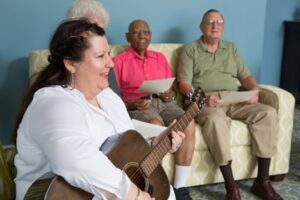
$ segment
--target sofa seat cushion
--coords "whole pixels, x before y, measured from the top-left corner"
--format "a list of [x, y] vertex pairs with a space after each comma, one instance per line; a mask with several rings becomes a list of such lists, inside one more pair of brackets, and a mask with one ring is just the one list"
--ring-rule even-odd
[[[249, 146], [251, 145], [251, 137], [246, 124], [240, 121], [234, 120], [232, 120], [231, 127], [231, 140], [230, 140], [232, 148], [233, 147], [244, 146], [244, 145]], [[201, 151], [204, 150], [208, 150], [208, 148], [201, 132], [201, 129], [199, 125], [197, 123], [196, 128], [196, 139], [195, 150]]]

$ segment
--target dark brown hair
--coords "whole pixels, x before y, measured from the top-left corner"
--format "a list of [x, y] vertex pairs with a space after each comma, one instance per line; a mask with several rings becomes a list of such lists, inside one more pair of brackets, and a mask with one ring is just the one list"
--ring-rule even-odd
[[25, 93], [19, 112], [17, 115], [16, 120], [13, 131], [12, 138], [15, 145], [16, 143], [17, 131], [27, 108], [31, 102], [33, 98], [35, 92], [41, 88], [54, 85], [60, 85], [65, 88], [71, 81], [71, 74], [67, 69], [64, 64], [65, 59], [78, 62], [82, 60], [84, 53], [89, 47], [88, 38], [93, 35], [104, 36], [105, 34], [103, 29], [85, 19], [79, 20], [73, 20], [63, 21], [58, 27], [55, 31], [50, 42], [49, 47], [50, 54], [48, 58], [49, 63], [37, 76], [33, 83], [29, 87]]

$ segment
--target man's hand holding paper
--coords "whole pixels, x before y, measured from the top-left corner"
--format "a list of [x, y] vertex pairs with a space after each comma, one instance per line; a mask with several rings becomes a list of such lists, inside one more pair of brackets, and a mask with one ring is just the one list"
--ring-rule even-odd
[[249, 91], [237, 91], [221, 92], [220, 95], [222, 101], [224, 105], [226, 105], [238, 103], [245, 102], [250, 103], [254, 103], [254, 101], [258, 98], [254, 97], [257, 96], [258, 92], [258, 90], [251, 90]]
[[167, 91], [159, 94], [159, 98], [164, 102], [170, 102], [170, 101], [174, 100], [175, 94], [175, 92], [171, 89], [170, 89]]
[[[211, 102], [206, 102], [209, 103], [208, 106], [213, 107], [217, 107], [217, 106], [233, 104], [238, 103], [245, 102], [249, 104], [257, 103], [258, 101], [258, 90], [251, 90], [247, 91], [224, 91], [207, 93], [208, 99], [212, 99], [211, 101]], [[209, 98], [209, 96], [219, 97], [216, 99], [219, 100], [217, 103], [210, 103], [213, 102], [214, 102], [212, 98]], [[211, 104], [212, 106], [209, 105]]]
[[138, 89], [137, 91], [140, 92], [147, 92], [151, 94], [156, 94], [163, 93], [169, 90], [171, 87], [175, 79], [174, 77], [172, 78], [163, 79], [157, 80], [149, 80], [144, 81]]
[[259, 91], [257, 90], [256, 89], [257, 93], [249, 99], [246, 103], [251, 104], [258, 103], [259, 97]]

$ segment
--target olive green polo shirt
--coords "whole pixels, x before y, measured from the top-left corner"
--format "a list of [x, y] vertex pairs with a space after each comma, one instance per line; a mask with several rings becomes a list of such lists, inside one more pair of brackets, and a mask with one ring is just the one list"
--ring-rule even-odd
[[251, 74], [247, 66], [243, 61], [237, 48], [233, 43], [226, 41], [220, 40], [218, 48], [216, 52], [214, 53], [209, 52], [207, 48], [202, 43], [201, 39], [200, 39], [184, 46], [180, 53], [179, 58], [177, 72], [177, 80], [191, 82], [194, 87], [200, 86], [205, 92], [213, 91], [226, 90], [238, 90], [237, 79], [241, 80]]

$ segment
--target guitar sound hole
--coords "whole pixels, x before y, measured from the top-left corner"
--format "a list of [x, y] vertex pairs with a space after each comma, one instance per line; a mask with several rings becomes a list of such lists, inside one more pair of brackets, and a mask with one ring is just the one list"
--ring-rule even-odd
[[152, 198], [154, 193], [154, 188], [150, 183], [147, 191], [150, 195]]
[[138, 165], [138, 163], [129, 163], [125, 165], [124, 169], [123, 169], [128, 176], [131, 180], [134, 183], [142, 190], [144, 191], [148, 191], [148, 188], [149, 184], [147, 180], [144, 176], [141, 170]]

